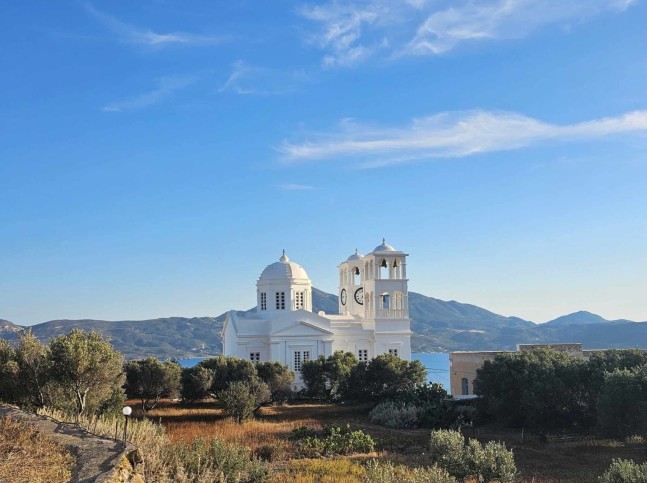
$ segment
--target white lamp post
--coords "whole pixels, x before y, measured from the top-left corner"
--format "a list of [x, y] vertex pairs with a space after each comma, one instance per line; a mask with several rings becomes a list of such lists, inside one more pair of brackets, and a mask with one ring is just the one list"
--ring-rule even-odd
[[126, 407], [123, 407], [122, 412], [125, 417], [123, 440], [124, 444], [126, 444], [127, 428], [128, 417], [132, 414], [132, 408], [128, 406], [124, 406]]

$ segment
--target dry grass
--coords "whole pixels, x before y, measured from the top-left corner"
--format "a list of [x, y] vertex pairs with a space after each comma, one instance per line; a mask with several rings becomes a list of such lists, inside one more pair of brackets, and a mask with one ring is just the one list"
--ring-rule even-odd
[[[165, 474], [167, 470], [166, 454], [168, 443], [163, 427], [149, 420], [134, 420], [128, 424], [128, 441], [141, 449], [146, 456], [145, 476], [148, 481], [161, 474]], [[89, 431], [97, 435], [107, 438], [114, 438], [116, 433], [120, 438], [123, 433], [124, 417], [95, 417], [87, 415], [83, 415], [78, 419], [66, 413], [49, 408], [42, 408], [37, 412], [42, 415], [48, 416], [60, 421], [77, 422]]]
[[[290, 459], [292, 444], [290, 438], [293, 428], [307, 426], [317, 429], [332, 425], [344, 425], [349, 422], [352, 427], [364, 430], [379, 441], [384, 450], [377, 456], [381, 459], [412, 467], [430, 465], [425, 453], [430, 430], [401, 430], [384, 428], [370, 423], [367, 416], [368, 406], [341, 406], [325, 404], [297, 404], [265, 408], [258, 419], [241, 425], [225, 418], [221, 411], [215, 408], [213, 402], [207, 401], [186, 407], [170, 401], [164, 401], [158, 408], [149, 412], [148, 416], [164, 425], [173, 441], [189, 442], [196, 436], [217, 436], [228, 442], [244, 445], [254, 451], [265, 445], [281, 446], [287, 448], [286, 457]], [[517, 466], [524, 481], [545, 482], [557, 481], [566, 482], [593, 482], [604, 472], [614, 458], [624, 458], [642, 462], [647, 459], [647, 453], [644, 441], [639, 438], [628, 440], [588, 440], [564, 442], [555, 441], [544, 443], [535, 441], [521, 445], [520, 435], [517, 431], [492, 427], [481, 427], [478, 434], [466, 433], [470, 437], [475, 436], [483, 442], [490, 440], [504, 441], [514, 452]], [[357, 465], [352, 458], [335, 458], [318, 464], [294, 460], [275, 463], [275, 482], [311, 482], [328, 481], [318, 474], [315, 466], [326, 467], [331, 471], [346, 464]], [[345, 479], [334, 479], [330, 481], [357, 481], [358, 475], [352, 475]]]
[[32, 426], [3, 417], [0, 421], [0, 481], [9, 482], [52, 483], [69, 482], [75, 462], [73, 456], [62, 446], [36, 431]]
[[341, 410], [336, 406], [325, 404], [304, 404], [263, 408], [259, 418], [240, 425], [231, 419], [225, 417], [221, 410], [214, 408], [213, 402], [203, 402], [184, 407], [169, 401], [163, 401], [157, 408], [148, 412], [148, 417], [163, 424], [166, 428], [171, 440], [177, 442], [190, 442], [197, 436], [205, 437], [216, 436], [227, 442], [244, 445], [254, 451], [261, 446], [289, 440], [293, 429], [303, 425], [320, 431], [325, 425], [343, 424], [352, 419], [352, 415], [358, 411], [357, 407]]
[[349, 459], [319, 459], [317, 460], [297, 460], [293, 461], [282, 471], [276, 473], [273, 479], [273, 483], [364, 483], [366, 471], [362, 465]]

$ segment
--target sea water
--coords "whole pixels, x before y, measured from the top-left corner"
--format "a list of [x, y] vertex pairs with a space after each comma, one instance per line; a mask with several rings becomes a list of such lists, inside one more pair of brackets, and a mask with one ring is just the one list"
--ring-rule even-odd
[[427, 381], [442, 384], [446, 391], [450, 393], [449, 357], [449, 353], [412, 353], [412, 360], [419, 360], [424, 365], [427, 370]]
[[[442, 384], [447, 391], [450, 392], [449, 379], [449, 353], [412, 353], [412, 360], [418, 360], [424, 365], [427, 370], [427, 381]], [[184, 367], [193, 367], [205, 358], [201, 357], [185, 359], [177, 361]]]

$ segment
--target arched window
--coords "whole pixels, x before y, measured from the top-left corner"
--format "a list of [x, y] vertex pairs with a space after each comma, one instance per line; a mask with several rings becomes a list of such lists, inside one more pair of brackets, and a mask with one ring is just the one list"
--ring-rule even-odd
[[386, 259], [382, 259], [380, 263], [379, 264], [380, 275], [380, 279], [388, 279], [389, 277], [389, 273], [388, 264]]
[[383, 309], [390, 309], [391, 302], [391, 298], [389, 294], [389, 293], [386, 292], [380, 295], [380, 308]]
[[469, 386], [468, 379], [466, 378], [462, 378], [461, 381], [461, 389], [462, 395], [469, 395]]
[[354, 267], [352, 272], [353, 274], [353, 285], [360, 285], [361, 283], [361, 276], [360, 269], [356, 267]]
[[397, 259], [395, 259], [392, 266], [393, 268], [393, 278], [398, 279], [402, 278], [401, 275], [401, 266]]
[[394, 292], [391, 305], [392, 305], [391, 308], [396, 309], [403, 309], [403, 296], [402, 292], [398, 291]]

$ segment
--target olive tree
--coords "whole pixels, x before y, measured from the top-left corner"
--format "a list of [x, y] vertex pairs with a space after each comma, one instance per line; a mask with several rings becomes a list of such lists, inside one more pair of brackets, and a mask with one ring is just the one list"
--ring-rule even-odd
[[61, 335], [51, 340], [50, 345], [50, 354], [52, 366], [52, 378], [74, 399], [76, 415], [82, 415], [90, 405], [93, 409], [99, 409], [103, 403], [116, 397], [124, 381], [122, 355], [114, 349], [112, 345], [97, 332], [86, 333], [76, 329], [66, 335]]
[[272, 402], [279, 403], [283, 403], [289, 399], [292, 393], [292, 384], [294, 383], [295, 375], [287, 366], [273, 360], [272, 362], [260, 362], [256, 364], [256, 368], [259, 379], [268, 385], [271, 395]]
[[17, 395], [16, 392], [16, 383], [18, 379], [18, 366], [16, 362], [16, 357], [14, 348], [4, 339], [0, 339], [0, 400], [7, 402], [14, 402]]
[[213, 374], [212, 384], [210, 389], [211, 393], [216, 393], [228, 387], [230, 383], [236, 381], [249, 382], [255, 380], [257, 377], [255, 366], [251, 361], [235, 357], [226, 357], [221, 355], [216, 357], [206, 359], [201, 361], [197, 366], [212, 370]]
[[20, 344], [16, 351], [16, 362], [18, 366], [20, 391], [23, 399], [29, 405], [35, 407], [42, 407], [51, 402], [47, 396], [48, 392], [48, 384], [51, 378], [51, 364], [48, 348], [44, 345], [29, 331], [20, 336]]
[[597, 401], [597, 414], [600, 427], [607, 433], [615, 436], [620, 435], [625, 436], [633, 434], [644, 434], [647, 430], [647, 365], [632, 369], [617, 370], [610, 373], [606, 373], [605, 380]]
[[180, 389], [181, 367], [177, 362], [169, 361], [163, 363], [154, 357], [150, 357], [142, 360], [131, 361], [126, 364], [126, 392], [128, 397], [140, 399], [144, 412], [154, 408], [159, 402], [162, 397], [173, 397], [177, 395]]
[[[366, 397], [378, 400], [396, 396], [397, 394], [415, 387], [424, 384], [426, 379], [426, 369], [419, 360], [407, 361], [391, 354], [383, 354], [374, 358], [363, 368], [363, 364], [357, 365], [356, 371], [362, 372], [361, 376], [364, 380], [364, 384], [361, 387], [365, 393]], [[356, 375], [356, 379], [360, 379]]]
[[198, 365], [190, 368], [183, 368], [181, 374], [181, 395], [183, 400], [190, 402], [205, 398], [210, 395], [210, 391], [214, 377], [214, 370]]
[[316, 359], [303, 363], [301, 372], [304, 383], [306, 387], [306, 392], [309, 396], [330, 401], [339, 399], [346, 394], [350, 375], [355, 367], [358, 363], [357, 358], [351, 353], [338, 351], [327, 358], [320, 356]]
[[234, 418], [238, 423], [242, 423], [247, 420], [252, 418], [259, 410], [262, 404], [267, 403], [270, 399], [270, 391], [268, 385], [259, 380], [251, 382], [237, 381], [232, 382], [227, 388], [218, 393], [218, 397], [219, 403], [226, 414]]

